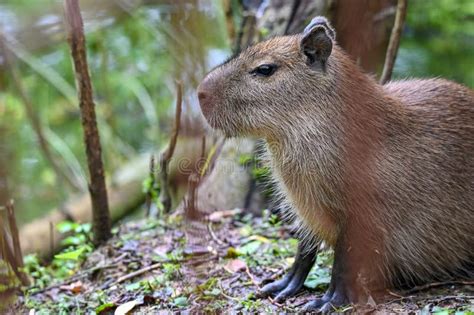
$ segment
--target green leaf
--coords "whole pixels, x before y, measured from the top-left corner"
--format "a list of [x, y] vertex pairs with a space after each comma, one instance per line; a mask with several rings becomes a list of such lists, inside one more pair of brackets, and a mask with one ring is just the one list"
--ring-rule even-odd
[[255, 240], [248, 243], [243, 246], [239, 247], [238, 250], [241, 253], [245, 255], [249, 255], [256, 252], [262, 243], [259, 241]]
[[86, 247], [84, 246], [75, 250], [58, 254], [54, 256], [56, 258], [54, 259], [67, 260], [72, 260], [77, 261], [86, 250]]
[[76, 234], [77, 233], [86, 233], [86, 234], [91, 232], [92, 228], [92, 227], [91, 223], [86, 223], [79, 225], [80, 226], [75, 229]]
[[187, 302], [187, 298], [183, 296], [175, 298], [173, 303], [174, 303], [175, 306], [182, 307], [186, 307], [188, 303]]
[[315, 278], [317, 277], [311, 278], [308, 277], [304, 284], [307, 287], [311, 289], [315, 289], [319, 286], [328, 284], [330, 281], [330, 277], [323, 277]]
[[102, 314], [100, 313], [105, 312], [109, 311], [116, 306], [115, 303], [109, 302], [104, 304], [103, 304], [99, 306], [95, 309], [95, 312], [98, 314]]
[[56, 225], [57, 229], [60, 233], [67, 233], [73, 231], [80, 226], [80, 224], [70, 221], [63, 221], [59, 223]]
[[141, 282], [134, 282], [136, 283], [127, 284], [125, 287], [126, 290], [129, 291], [134, 291], [138, 290], [141, 286]]
[[73, 235], [68, 237], [61, 241], [61, 244], [65, 246], [76, 245], [80, 245], [85, 243], [86, 242], [86, 238], [85, 235], [81, 234], [77, 235]]
[[311, 271], [306, 280], [304, 284], [307, 287], [311, 289], [315, 289], [322, 285], [328, 285], [330, 281], [330, 277], [329, 270], [327, 269], [316, 268], [314, 271]]

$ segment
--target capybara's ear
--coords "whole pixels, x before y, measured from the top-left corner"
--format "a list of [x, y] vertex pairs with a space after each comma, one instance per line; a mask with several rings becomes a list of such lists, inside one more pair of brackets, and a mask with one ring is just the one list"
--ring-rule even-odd
[[327, 60], [332, 52], [333, 42], [335, 39], [335, 31], [330, 25], [326, 18], [318, 16], [314, 18], [308, 26], [304, 30], [300, 45], [302, 53], [308, 58], [308, 64], [312, 65], [318, 63], [324, 68]]

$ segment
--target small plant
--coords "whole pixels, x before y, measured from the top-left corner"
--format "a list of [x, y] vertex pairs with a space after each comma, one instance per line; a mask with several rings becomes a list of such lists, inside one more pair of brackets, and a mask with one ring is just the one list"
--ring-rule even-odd
[[56, 281], [60, 281], [76, 273], [87, 256], [93, 249], [91, 234], [91, 225], [87, 223], [83, 224], [67, 221], [57, 224], [57, 228], [61, 233], [69, 235], [60, 243], [66, 247], [59, 253], [55, 255], [52, 261], [48, 266], [44, 266], [40, 260], [36, 255], [27, 255], [24, 259], [24, 269], [33, 279], [33, 285], [25, 290], [25, 305], [30, 308], [38, 310], [38, 314], [42, 314], [42, 310], [55, 311], [59, 313], [66, 313], [70, 311], [71, 307], [75, 307], [73, 300], [69, 300], [65, 297], [61, 302], [53, 305], [47, 305], [35, 299], [35, 293], [50, 286]]

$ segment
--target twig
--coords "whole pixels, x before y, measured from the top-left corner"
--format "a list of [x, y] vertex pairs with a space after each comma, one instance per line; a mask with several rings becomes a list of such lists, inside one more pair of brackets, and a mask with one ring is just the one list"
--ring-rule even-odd
[[461, 300], [463, 301], [470, 300], [474, 299], [474, 296], [472, 295], [449, 295], [447, 296], [443, 296], [438, 298], [430, 299], [426, 299], [429, 301], [433, 301], [440, 302], [448, 300]]
[[17, 277], [23, 283], [27, 284], [29, 281], [24, 273], [20, 271], [18, 263], [16, 259], [14, 251], [11, 247], [8, 240], [8, 236], [6, 226], [3, 221], [0, 215], [0, 258], [9, 264], [11, 268]]
[[273, 304], [279, 307], [283, 307], [283, 304], [276, 302], [272, 297], [268, 296], [267, 299]]
[[405, 298], [405, 297], [390, 290], [388, 290], [388, 292], [389, 294], [398, 298]]
[[395, 62], [402, 32], [407, 10], [407, 0], [398, 0], [397, 8], [396, 13], [395, 20], [386, 54], [384, 66], [380, 81], [381, 84], [384, 84], [390, 80]]
[[209, 233], [214, 241], [216, 241], [218, 244], [223, 245], [226, 243], [219, 239], [218, 239], [213, 230], [212, 226], [212, 222], [209, 222], [207, 226], [208, 228]]
[[111, 237], [111, 225], [107, 193], [105, 182], [104, 168], [101, 153], [100, 137], [97, 125], [91, 80], [89, 75], [82, 19], [79, 6], [79, 0], [65, 0], [65, 13], [69, 43], [70, 45], [78, 91], [79, 104], [81, 113], [81, 120], [83, 129], [90, 180], [89, 188], [92, 204], [93, 220], [94, 242], [97, 245], [103, 243]]
[[[417, 296], [411, 295], [413, 296], [406, 295], [408, 296], [401, 296], [398, 298], [390, 300], [385, 303], [379, 305], [389, 305], [394, 303], [401, 302], [408, 300], [412, 302], [421, 301], [419, 300], [428, 301], [439, 302], [447, 300], [457, 299], [464, 300], [474, 299], [474, 296], [470, 295], [455, 295], [445, 296], [433, 298], [429, 298], [422, 296]], [[392, 294], [391, 291], [390, 294]], [[397, 296], [399, 295], [394, 295]]]
[[155, 189], [155, 158], [153, 154], [150, 157], [149, 173], [149, 177], [151, 180], [150, 187], [149, 185], [148, 190], [146, 194], [146, 199], [145, 201], [147, 213], [146, 214], [147, 217], [150, 217], [151, 213], [152, 197], [153, 190]]
[[420, 286], [415, 287], [409, 290], [402, 292], [403, 295], [408, 295], [433, 288], [450, 285], [474, 285], [474, 281], [467, 281], [457, 280], [459, 281], [455, 281], [437, 282], [431, 283]]
[[286, 270], [287, 269], [284, 268], [280, 269], [276, 272], [272, 274], [269, 278], [265, 279], [266, 280], [262, 282], [264, 283], [267, 283], [278, 278], [286, 272]]
[[182, 83], [178, 81], [176, 82], [177, 92], [176, 109], [174, 126], [172, 134], [170, 138], [169, 144], [166, 150], [161, 154], [160, 159], [160, 169], [158, 174], [160, 186], [160, 194], [159, 199], [163, 207], [164, 212], [166, 213], [170, 212], [171, 208], [171, 198], [169, 189], [168, 176], [168, 165], [174, 153], [180, 129], [182, 108]]
[[249, 277], [253, 285], [258, 289], [259, 287], [258, 283], [255, 280], [253, 275], [252, 275], [248, 266], [247, 265], [245, 271], [246, 273]]
[[233, 297], [225, 293], [225, 291], [220, 281], [217, 282], [220, 288], [221, 294], [228, 299], [235, 301], [240, 301], [240, 299]]
[[131, 279], [136, 277], [153, 270], [157, 269], [163, 265], [165, 263], [173, 263], [180, 262], [183, 260], [165, 260], [167, 261], [162, 261], [151, 265], [120, 277], [113, 283], [112, 282], [111, 286], [117, 285], [123, 282]]
[[217, 159], [220, 155], [224, 146], [225, 142], [225, 138], [222, 138], [211, 150], [208, 155], [208, 157], [206, 161], [206, 163], [202, 170], [201, 176], [204, 177], [211, 174], [213, 171], [215, 167]]
[[10, 200], [5, 207], [7, 211], [7, 215], [9, 223], [10, 231], [12, 239], [13, 244], [13, 248], [15, 255], [15, 257], [17, 261], [18, 267], [23, 267], [23, 261], [20, 243], [19, 237], [19, 233], [16, 221], [14, 209], [14, 201]]

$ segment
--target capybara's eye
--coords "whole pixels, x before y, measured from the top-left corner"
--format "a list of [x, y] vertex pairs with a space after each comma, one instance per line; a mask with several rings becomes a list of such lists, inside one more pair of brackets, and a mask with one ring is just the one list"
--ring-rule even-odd
[[272, 75], [277, 69], [277, 65], [273, 64], [264, 64], [259, 66], [250, 72], [252, 74], [258, 76], [262, 76], [267, 77]]

